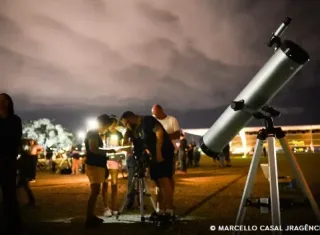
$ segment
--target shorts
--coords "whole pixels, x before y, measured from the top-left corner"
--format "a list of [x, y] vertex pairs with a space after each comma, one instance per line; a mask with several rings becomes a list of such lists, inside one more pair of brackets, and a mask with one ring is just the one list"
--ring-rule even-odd
[[105, 182], [106, 174], [106, 169], [105, 167], [101, 167], [89, 165], [86, 165], [86, 171], [90, 184], [100, 184]]
[[152, 180], [156, 181], [161, 178], [172, 178], [174, 173], [173, 161], [167, 161], [165, 160], [164, 162], [158, 163], [155, 164], [150, 166], [150, 176]]

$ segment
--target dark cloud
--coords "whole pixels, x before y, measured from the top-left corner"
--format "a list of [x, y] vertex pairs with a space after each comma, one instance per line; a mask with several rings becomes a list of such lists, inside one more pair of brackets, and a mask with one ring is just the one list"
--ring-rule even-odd
[[320, 48], [317, 43], [320, 39], [319, 1], [280, 0], [276, 2], [265, 0], [221, 1], [201, 0], [176, 0], [110, 1], [98, 0], [90, 1], [68, 0], [67, 6], [63, 0], [51, 1], [47, 0], [39, 1], [35, 0], [11, 1], [0, 0], [0, 54], [1, 88], [16, 97], [16, 106], [24, 110], [36, 110], [49, 107], [53, 110], [83, 110], [88, 113], [101, 108], [112, 111], [116, 111], [131, 106], [138, 110], [149, 111], [152, 103], [161, 103], [169, 109], [178, 112], [189, 110], [208, 110], [226, 106], [237, 95], [259, 70], [272, 54], [272, 50], [265, 45], [271, 34], [287, 15], [294, 19], [285, 36], [299, 43], [310, 53], [311, 61], [277, 96], [273, 102], [279, 108], [295, 107], [299, 111], [319, 98], [315, 88], [320, 87], [318, 76], [320, 69]]

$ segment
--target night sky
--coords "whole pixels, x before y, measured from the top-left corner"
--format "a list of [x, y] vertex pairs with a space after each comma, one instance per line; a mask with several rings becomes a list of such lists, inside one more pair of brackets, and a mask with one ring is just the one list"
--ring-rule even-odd
[[266, 46], [271, 34], [288, 15], [293, 19], [283, 38], [292, 40], [301, 45], [310, 55], [311, 61], [277, 96], [271, 103], [283, 112], [278, 124], [320, 124], [319, 102], [320, 98], [320, 0], [192, 0], [120, 0], [114, 1], [98, 0], [0, 0], [0, 91], [9, 93], [14, 98], [16, 111], [24, 120], [43, 117], [53, 119], [75, 131], [89, 117], [103, 113], [119, 115], [127, 109], [143, 114], [150, 114], [151, 105], [158, 102], [166, 109], [167, 113], [178, 117], [183, 128], [208, 128], [270, 57], [273, 53], [272, 49]]

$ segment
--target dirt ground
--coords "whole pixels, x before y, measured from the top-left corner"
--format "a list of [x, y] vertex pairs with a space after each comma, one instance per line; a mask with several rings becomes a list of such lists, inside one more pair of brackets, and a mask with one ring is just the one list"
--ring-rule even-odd
[[[124, 210], [118, 221], [115, 217], [105, 218], [105, 223], [97, 230], [84, 230], [85, 211], [89, 192], [89, 184], [85, 175], [58, 175], [45, 172], [39, 172], [35, 183], [31, 183], [38, 205], [34, 208], [25, 207], [26, 200], [22, 191], [20, 198], [22, 214], [28, 230], [30, 234], [38, 234], [45, 235], [56, 234], [60, 235], [83, 234], [93, 235], [98, 234], [141, 234], [173, 234], [194, 235], [211, 234], [210, 225], [232, 225], [235, 221], [251, 159], [233, 158], [232, 168], [220, 168], [212, 165], [212, 160], [204, 156], [201, 161], [201, 168], [191, 168], [186, 175], [176, 175], [176, 185], [175, 198], [176, 212], [182, 219], [174, 225], [165, 227], [158, 227], [154, 224], [148, 223], [141, 223], [139, 209], [130, 212]], [[320, 179], [318, 171], [320, 156], [307, 154], [298, 155], [299, 162], [311, 189], [319, 204], [320, 194]], [[313, 211], [309, 206], [303, 207], [293, 207], [282, 212], [282, 220], [284, 224], [320, 224], [316, 221]], [[260, 209], [248, 207], [244, 224], [251, 225], [258, 225], [271, 224], [270, 214], [261, 214]], [[259, 169], [254, 188], [253, 196], [258, 197], [269, 196], [268, 182], [264, 177], [261, 170]], [[292, 175], [286, 160], [280, 154], [278, 163], [280, 176]], [[126, 189], [127, 179], [119, 179], [119, 195], [118, 202], [119, 206], [123, 202]], [[103, 211], [102, 201], [100, 197], [97, 208], [97, 214], [101, 215]], [[147, 213], [153, 212], [150, 200], [146, 197]], [[281, 196], [296, 195], [293, 193], [287, 193]], [[261, 162], [267, 162], [263, 158]], [[153, 188], [151, 181], [149, 186]]]

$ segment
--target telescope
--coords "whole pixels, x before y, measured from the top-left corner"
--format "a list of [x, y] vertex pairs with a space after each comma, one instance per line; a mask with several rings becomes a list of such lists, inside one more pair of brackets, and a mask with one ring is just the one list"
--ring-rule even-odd
[[224, 146], [228, 144], [239, 132], [246, 125], [254, 118], [252, 112], [259, 111], [268, 104], [273, 97], [300, 71], [309, 60], [309, 55], [305, 50], [291, 40], [284, 40], [282, 43], [281, 36], [287, 28], [292, 19], [286, 18], [277, 30], [273, 34], [267, 45], [274, 48], [274, 53], [271, 57], [254, 77], [240, 93], [235, 99], [236, 102], [240, 101], [244, 101], [246, 109], [252, 111], [250, 112], [238, 112], [239, 109], [232, 109], [237, 108], [235, 103], [228, 107], [210, 128], [207, 132], [200, 140], [200, 146], [202, 150], [207, 156], [212, 157], [218, 156]]
[[[281, 113], [268, 105], [270, 101], [304, 66], [309, 60], [309, 56], [307, 52], [294, 42], [289, 40], [282, 41], [280, 37], [292, 20], [287, 18], [273, 34], [267, 46], [274, 48], [274, 54], [265, 64], [250, 82], [240, 93], [228, 108], [224, 112], [201, 139], [200, 144], [202, 151], [207, 155], [213, 157], [218, 156], [221, 151], [238, 132], [249, 122], [254, 118], [264, 121], [264, 127], [260, 129], [257, 135], [257, 139], [239, 208], [235, 225], [243, 225], [247, 207], [250, 205], [250, 197], [252, 193], [254, 184], [254, 178], [257, 172], [263, 148], [264, 142], [267, 142], [268, 150], [268, 177], [270, 193], [270, 203], [266, 203], [271, 207], [271, 218], [273, 226], [282, 226], [281, 217], [278, 174], [276, 150], [275, 144], [277, 139], [296, 177], [298, 185], [304, 194], [308, 199], [318, 221], [320, 222], [320, 210], [316, 200], [313, 196], [299, 165], [287, 140], [284, 132], [281, 127], [274, 127], [273, 118], [279, 117]], [[273, 234], [281, 234], [281, 231], [274, 231]], [[232, 234], [238, 234], [241, 232], [235, 232]]]

